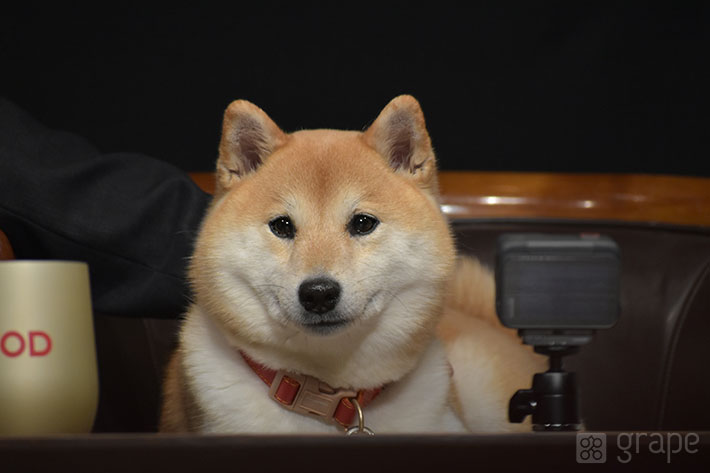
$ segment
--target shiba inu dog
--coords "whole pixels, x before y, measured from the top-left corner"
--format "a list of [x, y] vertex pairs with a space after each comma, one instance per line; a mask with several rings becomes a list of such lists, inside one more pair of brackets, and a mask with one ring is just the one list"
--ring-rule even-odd
[[258, 107], [246, 101], [234, 101], [225, 112], [217, 168], [215, 197], [200, 230], [189, 272], [195, 295], [181, 329], [179, 346], [167, 368], [160, 431], [240, 433], [334, 433], [346, 431], [386, 433], [508, 431], [522, 428], [507, 422], [507, 401], [516, 389], [528, 385], [534, 372], [542, 370], [544, 362], [498, 323], [494, 310], [494, 289], [491, 274], [472, 259], [458, 259], [446, 219], [440, 211], [435, 157], [419, 103], [411, 96], [399, 96], [390, 102], [366, 131], [307, 130], [286, 134]]

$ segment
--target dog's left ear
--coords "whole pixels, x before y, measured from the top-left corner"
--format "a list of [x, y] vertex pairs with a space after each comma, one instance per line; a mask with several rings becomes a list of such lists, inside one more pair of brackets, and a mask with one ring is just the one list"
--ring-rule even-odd
[[438, 193], [436, 177], [436, 162], [430, 138], [427, 132], [423, 113], [418, 102], [413, 96], [403, 95], [395, 98], [385, 107], [374, 122], [364, 133], [366, 142], [388, 160], [389, 164], [395, 171], [410, 176], [421, 187], [434, 193]]

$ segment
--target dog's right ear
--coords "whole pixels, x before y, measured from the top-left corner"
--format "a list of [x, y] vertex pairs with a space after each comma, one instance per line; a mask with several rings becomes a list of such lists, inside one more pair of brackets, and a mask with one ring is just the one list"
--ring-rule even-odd
[[265, 159], [286, 142], [287, 136], [268, 116], [265, 112], [255, 105], [245, 100], [238, 100], [231, 103], [225, 111], [216, 173], [217, 177], [216, 195], [222, 194], [245, 176], [255, 170], [263, 163]]

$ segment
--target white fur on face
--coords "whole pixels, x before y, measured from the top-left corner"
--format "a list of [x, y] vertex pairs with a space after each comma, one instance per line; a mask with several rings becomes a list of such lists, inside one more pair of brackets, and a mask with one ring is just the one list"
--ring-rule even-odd
[[[374, 318], [383, 317], [381, 323], [399, 325], [398, 331], [409, 332], [408, 325], [418, 324], [417, 312], [428, 313], [432, 299], [438, 292], [436, 282], [441, 276], [436, 270], [439, 255], [427, 236], [404, 231], [382, 221], [370, 235], [352, 237], [345, 229], [345, 223], [336, 226], [341, 230], [333, 239], [342, 240], [343, 260], [331, 261], [325, 258], [313, 268], [301, 269], [298, 259], [298, 246], [304, 244], [298, 240], [308, 236], [302, 224], [294, 240], [282, 240], [271, 233], [267, 225], [234, 228], [229, 237], [220, 239], [211, 255], [221, 255], [213, 260], [213, 287], [221, 294], [233, 316], [239, 320], [240, 330], [245, 330], [258, 338], [267, 339], [274, 337], [319, 336], [309, 332], [302, 324], [304, 310], [298, 299], [298, 288], [302, 282], [313, 277], [324, 276], [337, 280], [342, 289], [340, 300], [333, 311], [352, 323], [325, 337], [341, 335]], [[272, 250], [274, 243], [286, 247], [286, 259]], [[400, 316], [387, 318], [388, 311]]]

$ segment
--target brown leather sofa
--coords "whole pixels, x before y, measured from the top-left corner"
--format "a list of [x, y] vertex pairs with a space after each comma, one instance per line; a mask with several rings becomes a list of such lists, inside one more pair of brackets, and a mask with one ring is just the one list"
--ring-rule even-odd
[[[710, 362], [710, 179], [665, 176], [486, 173], [448, 172], [441, 175], [443, 210], [450, 216], [460, 251], [478, 256], [485, 264], [494, 265], [496, 237], [503, 232], [525, 232], [600, 233], [612, 237], [619, 244], [622, 256], [622, 313], [615, 328], [598, 332], [591, 343], [566, 361], [566, 366], [578, 373], [582, 413], [588, 429], [607, 431], [652, 430], [710, 430], [710, 411], [705, 403], [710, 397], [710, 383], [705, 363]], [[94, 432], [150, 432], [156, 429], [162, 371], [174, 343], [178, 320], [141, 319], [95, 315], [101, 391]], [[192, 174], [193, 179], [208, 192], [212, 190], [212, 174]], [[7, 241], [0, 238], [0, 258], [12, 258], [12, 251]]]

